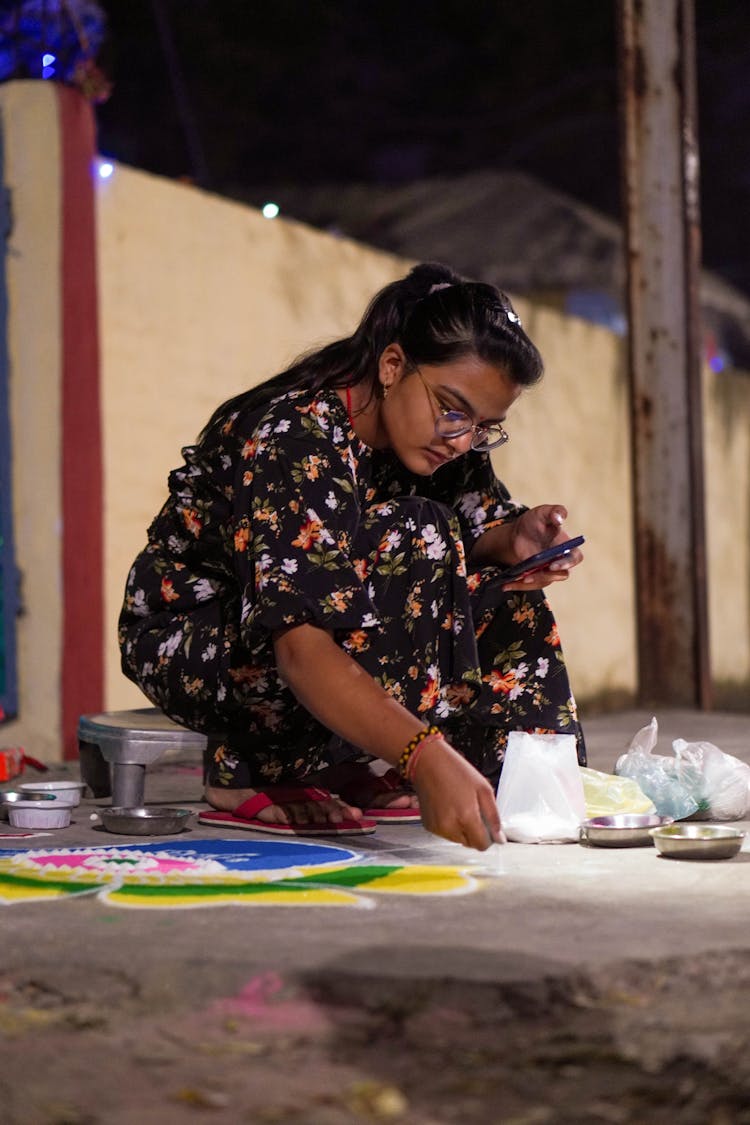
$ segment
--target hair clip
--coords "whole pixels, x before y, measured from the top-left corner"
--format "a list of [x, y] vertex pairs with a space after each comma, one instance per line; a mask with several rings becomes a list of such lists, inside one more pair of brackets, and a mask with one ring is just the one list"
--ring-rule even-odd
[[428, 296], [440, 290], [453, 287], [453, 283], [444, 282], [433, 284], [428, 291]]

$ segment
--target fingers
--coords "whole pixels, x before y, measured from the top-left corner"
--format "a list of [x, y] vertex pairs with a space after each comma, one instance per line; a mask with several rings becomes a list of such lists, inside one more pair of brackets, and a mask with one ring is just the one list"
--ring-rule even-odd
[[563, 504], [540, 504], [529, 510], [529, 514], [536, 519], [537, 524], [541, 524], [542, 527], [557, 534], [568, 516], [568, 510]]
[[478, 802], [480, 814], [489, 837], [490, 843], [505, 843], [506, 839], [502, 829], [497, 803], [492, 788], [488, 785], [480, 791]]
[[442, 750], [435, 749], [421, 758], [413, 780], [419, 796], [423, 826], [429, 831], [447, 840], [481, 851], [504, 840], [494, 793], [486, 779], [447, 743]]
[[517, 590], [524, 591], [543, 589], [553, 583], [567, 580], [569, 576], [567, 567], [563, 570], [550, 570], [539, 571], [513, 582], [504, 584], [502, 589], [509, 592]]
[[452, 831], [439, 833], [454, 842], [484, 852], [495, 843], [500, 844], [508, 842], [502, 830], [499, 814], [493, 791], [486, 781], [478, 791], [470, 812], [458, 819]]

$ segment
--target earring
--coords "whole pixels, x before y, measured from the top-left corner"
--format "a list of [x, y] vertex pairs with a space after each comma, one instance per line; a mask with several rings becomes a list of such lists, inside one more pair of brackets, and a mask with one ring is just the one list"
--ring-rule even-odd
[[389, 389], [387, 385], [383, 384], [381, 390], [381, 396], [384, 401], [386, 398], [388, 393], [388, 389]]

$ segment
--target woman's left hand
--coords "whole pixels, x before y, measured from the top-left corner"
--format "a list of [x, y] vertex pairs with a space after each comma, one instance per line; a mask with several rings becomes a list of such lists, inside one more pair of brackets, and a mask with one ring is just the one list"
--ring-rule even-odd
[[[522, 513], [512, 525], [510, 544], [512, 555], [504, 561], [509, 565], [513, 565], [535, 554], [570, 538], [570, 534], [565, 530], [563, 524], [568, 514], [564, 506], [557, 504], [546, 504], [537, 506]], [[547, 568], [511, 582], [504, 586], [505, 591], [542, 589], [553, 583], [567, 580], [570, 570], [582, 562], [584, 553], [576, 547], [569, 555], [550, 563]]]

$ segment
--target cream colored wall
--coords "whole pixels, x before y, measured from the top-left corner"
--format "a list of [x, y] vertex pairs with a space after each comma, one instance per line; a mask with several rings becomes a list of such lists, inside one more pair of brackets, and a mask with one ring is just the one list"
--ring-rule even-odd
[[733, 703], [744, 703], [750, 710], [750, 379], [746, 373], [724, 372], [717, 375], [707, 372], [704, 380], [706, 475], [705, 493], [708, 535], [709, 618], [713, 678], [717, 682], [719, 700], [727, 688]]
[[10, 193], [12, 224], [5, 262], [8, 291], [8, 336], [14, 532], [17, 563], [22, 576], [22, 613], [17, 622], [19, 719], [2, 726], [2, 745], [23, 745], [28, 753], [50, 761], [62, 758], [60, 690], [62, 615], [61, 580], [60, 381], [60, 257], [59, 138], [55, 92], [39, 82], [17, 82], [0, 85], [0, 110], [4, 157], [4, 182]]

